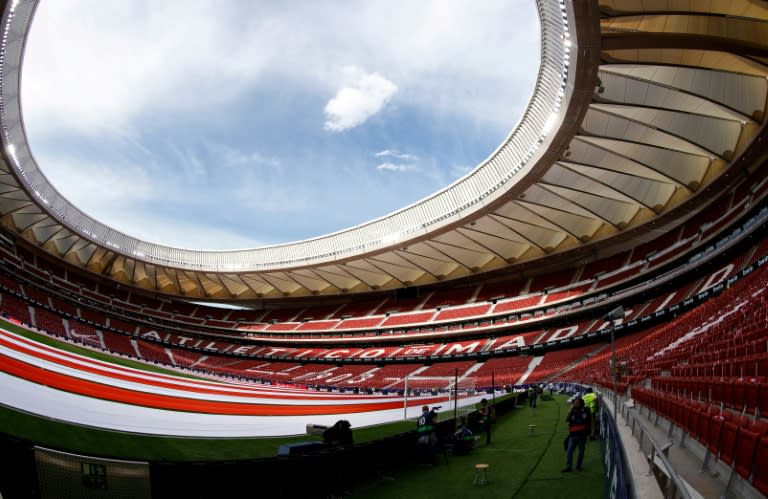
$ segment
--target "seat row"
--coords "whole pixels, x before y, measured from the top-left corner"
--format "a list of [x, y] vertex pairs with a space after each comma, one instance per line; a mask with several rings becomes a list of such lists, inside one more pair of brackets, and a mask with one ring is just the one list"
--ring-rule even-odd
[[656, 423], [661, 416], [670, 422], [670, 436], [675, 424], [682, 432], [681, 445], [685, 445], [686, 439], [699, 442], [706, 450], [701, 470], [706, 470], [712, 460], [719, 460], [731, 468], [733, 474], [738, 475], [763, 494], [768, 495], [768, 421], [755, 417], [744, 416], [725, 409], [721, 410], [717, 405], [690, 400], [635, 386], [631, 392], [633, 400], [656, 414]]
[[[694, 235], [682, 238], [679, 231], [669, 242], [663, 236], [620, 259], [612, 257], [606, 260], [619, 267], [609, 272], [577, 269], [568, 273], [569, 279], [530, 278], [532, 284], [521, 287], [516, 295], [486, 296], [481, 292], [485, 285], [481, 285], [471, 292], [451, 290], [444, 291], [447, 300], [442, 301], [435, 296], [443, 292], [436, 291], [430, 292], [411, 307], [387, 308], [389, 298], [385, 297], [364, 310], [357, 308], [355, 314], [344, 313], [345, 309], [356, 305], [319, 305], [301, 309], [273, 311], [223, 311], [200, 305], [162, 302], [138, 305], [127, 301], [140, 299], [97, 287], [95, 292], [82, 283], [72, 288], [61, 284], [54, 270], [43, 272], [34, 271], [36, 260], [34, 253], [20, 259], [8, 249], [3, 249], [2, 258], [9, 263], [8, 270], [14, 268], [33, 279], [43, 288], [60, 291], [76, 301], [82, 314], [88, 310], [80, 306], [89, 303], [94, 309], [114, 310], [127, 316], [152, 317], [173, 323], [177, 326], [208, 333], [225, 329], [255, 333], [259, 336], [286, 336], [304, 333], [313, 338], [334, 332], [338, 335], [358, 334], [374, 329], [434, 327], [453, 321], [467, 322], [473, 320], [501, 320], [511, 314], [543, 312], [561, 297], [568, 300], [607, 289], [614, 273], [633, 268], [620, 281], [648, 274], [649, 267], [656, 267], [660, 263], [658, 255], [665, 253], [668, 247], [682, 245], [690, 250], [696, 247], [697, 239]], [[9, 289], [23, 293], [47, 306], [55, 307], [45, 293], [20, 282], [8, 282]], [[646, 254], [644, 265], [631, 254], [639, 251]], [[740, 255], [729, 265], [733, 270], [740, 266]], [[712, 275], [702, 281], [728, 277], [728, 275]], [[362, 319], [374, 322], [362, 326], [356, 322]], [[751, 248], [750, 254], [761, 249], [759, 245]], [[354, 322], [354, 329], [346, 327]], [[424, 310], [425, 305], [433, 308]]]
[[703, 377], [683, 377], [659, 376], [651, 379], [651, 386], [658, 391], [676, 394], [684, 398], [690, 398], [716, 404], [721, 404], [726, 407], [740, 411], [745, 410], [750, 413], [754, 413], [758, 408], [761, 414], [768, 415], [768, 383], [765, 376], [754, 378], [727, 377], [723, 378]]

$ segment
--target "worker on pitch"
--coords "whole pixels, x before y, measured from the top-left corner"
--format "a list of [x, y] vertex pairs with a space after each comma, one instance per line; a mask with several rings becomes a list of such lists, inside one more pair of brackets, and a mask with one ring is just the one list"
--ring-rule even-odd
[[586, 443], [587, 438], [590, 433], [591, 419], [590, 411], [584, 404], [584, 400], [578, 395], [573, 401], [572, 406], [567, 415], [565, 420], [569, 426], [569, 434], [566, 440], [565, 445], [567, 456], [566, 466], [560, 472], [569, 472], [573, 471], [573, 454], [578, 448], [578, 455], [576, 465], [576, 470], [581, 471], [583, 462]]

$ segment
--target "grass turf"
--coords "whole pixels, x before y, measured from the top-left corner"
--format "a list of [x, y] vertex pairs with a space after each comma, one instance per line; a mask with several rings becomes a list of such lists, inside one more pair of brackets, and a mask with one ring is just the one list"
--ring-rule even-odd
[[[400, 497], [412, 499], [438, 498], [442, 499], [491, 498], [544, 499], [552, 497], [567, 497], [571, 499], [591, 499], [603, 497], [605, 482], [599, 441], [588, 441], [582, 472], [560, 473], [565, 464], [563, 441], [567, 433], [567, 425], [564, 421], [568, 408], [565, 396], [541, 397], [535, 414], [529, 407], [520, 407], [499, 418], [492, 428], [492, 443], [485, 446], [484, 436], [469, 456], [448, 456], [448, 460], [438, 453], [435, 466], [417, 465], [390, 474], [358, 487], [349, 497], [370, 499]], [[488, 473], [489, 483], [485, 485], [473, 485], [474, 466], [479, 463], [490, 464]], [[529, 424], [536, 424], [533, 434], [529, 433]]]

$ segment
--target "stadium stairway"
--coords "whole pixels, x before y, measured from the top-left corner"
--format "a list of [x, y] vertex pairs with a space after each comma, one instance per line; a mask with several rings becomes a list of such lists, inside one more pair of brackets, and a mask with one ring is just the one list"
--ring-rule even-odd
[[[428, 369], [430, 367], [425, 365], [410, 373], [407, 377], [409, 378], [416, 377], [422, 372]], [[396, 380], [384, 386], [383, 389], [390, 389], [405, 380], [405, 377]]]
[[538, 356], [533, 358], [529, 364], [527, 369], [517, 382], [517, 385], [525, 384], [526, 381], [530, 375], [543, 360], [545, 356]]
[[[468, 369], [455, 380], [451, 379], [447, 387], [449, 390], [453, 390], [455, 386], [458, 386], [460, 390], [463, 386], [467, 387], [476, 388], [476, 384], [474, 383], [472, 374], [482, 367], [484, 364], [484, 362], [477, 362]], [[471, 385], [467, 384], [471, 382]]]
[[556, 374], [552, 379], [554, 380], [559, 379], [566, 376], [567, 373], [573, 369], [581, 365], [584, 361], [592, 358], [604, 351], [606, 349], [610, 347], [610, 343], [606, 343], [606, 344], [590, 352], [584, 356], [576, 360], [570, 364], [561, 371]]
[[484, 364], [484, 362], [477, 362], [468, 369], [458, 378], [458, 382], [461, 383], [465, 378], [470, 377], [471, 377], [473, 373], [480, 369]]

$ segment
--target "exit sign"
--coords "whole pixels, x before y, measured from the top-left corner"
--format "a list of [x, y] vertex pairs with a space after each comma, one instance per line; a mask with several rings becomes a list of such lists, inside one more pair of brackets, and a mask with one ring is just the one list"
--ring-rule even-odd
[[106, 466], [104, 465], [91, 463], [81, 462], [81, 473], [83, 485], [88, 488], [92, 488], [107, 489], [107, 483]]

